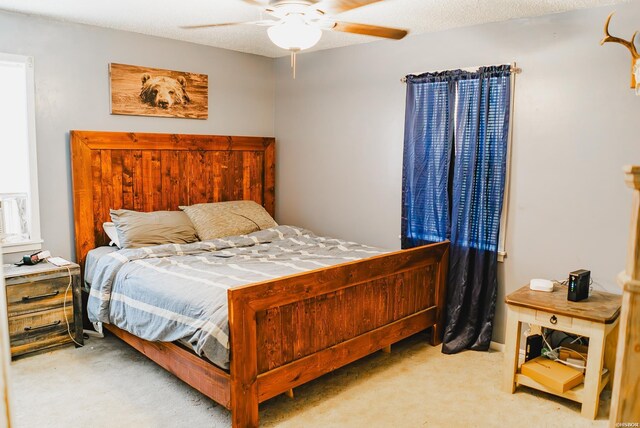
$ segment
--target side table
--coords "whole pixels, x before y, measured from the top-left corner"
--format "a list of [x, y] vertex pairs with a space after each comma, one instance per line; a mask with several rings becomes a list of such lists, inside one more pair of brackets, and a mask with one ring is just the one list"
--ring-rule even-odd
[[42, 262], [33, 266], [11, 266], [4, 269], [5, 287], [11, 351], [12, 358], [74, 342], [78, 345], [83, 345], [80, 290], [80, 266], [72, 264], [67, 267], [59, 267], [47, 262]]
[[[582, 415], [594, 420], [598, 411], [599, 397], [602, 390], [613, 377], [617, 336], [617, 330], [622, 296], [593, 290], [588, 299], [580, 302], [567, 301], [567, 287], [555, 285], [551, 293], [530, 290], [528, 285], [506, 296], [507, 310], [507, 321], [503, 388], [506, 392], [514, 393], [517, 385], [523, 385], [582, 403]], [[589, 344], [584, 383], [564, 393], [559, 393], [552, 390], [519, 372], [519, 359], [522, 322], [589, 338]], [[602, 376], [603, 366], [610, 370]]]

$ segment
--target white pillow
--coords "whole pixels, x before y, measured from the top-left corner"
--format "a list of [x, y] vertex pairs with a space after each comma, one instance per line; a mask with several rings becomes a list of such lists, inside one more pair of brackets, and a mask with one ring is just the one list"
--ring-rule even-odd
[[115, 224], [112, 222], [104, 222], [103, 224], [103, 228], [105, 232], [110, 239], [112, 241], [108, 244], [111, 246], [112, 245], [118, 246], [116, 247], [121, 248]]

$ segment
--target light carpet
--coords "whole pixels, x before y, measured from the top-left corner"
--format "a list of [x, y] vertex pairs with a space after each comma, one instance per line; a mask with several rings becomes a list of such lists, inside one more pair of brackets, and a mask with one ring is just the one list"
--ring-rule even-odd
[[[610, 403], [608, 391], [603, 393], [598, 420], [591, 421], [581, 417], [579, 404], [522, 387], [513, 395], [501, 391], [503, 354], [498, 352], [465, 352], [455, 355], [443, 355], [438, 347], [428, 346], [426, 334], [419, 334], [393, 346], [391, 355], [379, 352], [295, 389], [295, 400], [280, 395], [260, 405], [260, 426], [271, 427], [490, 427], [570, 427], [605, 426]], [[108, 336], [104, 339], [90, 338], [83, 349], [69, 347], [17, 360], [12, 365], [12, 393], [15, 427], [230, 427], [230, 419], [228, 411], [174, 377], [116, 338]]]

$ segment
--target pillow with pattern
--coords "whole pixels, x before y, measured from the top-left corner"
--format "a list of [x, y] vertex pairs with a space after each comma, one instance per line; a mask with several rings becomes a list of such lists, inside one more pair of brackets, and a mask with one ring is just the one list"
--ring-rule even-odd
[[187, 206], [180, 206], [192, 222], [201, 240], [208, 240], [230, 236], [242, 235], [277, 226], [276, 222], [262, 206], [253, 201], [242, 200], [223, 202], [198, 204]]

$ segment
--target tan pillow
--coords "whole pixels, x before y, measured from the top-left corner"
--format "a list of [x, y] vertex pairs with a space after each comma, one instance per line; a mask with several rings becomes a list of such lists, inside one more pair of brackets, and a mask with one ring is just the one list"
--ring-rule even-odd
[[198, 235], [201, 240], [207, 240], [230, 236], [241, 235], [274, 227], [278, 225], [263, 207], [253, 201], [228, 201], [230, 202], [209, 203], [178, 207], [188, 215], [196, 230]]
[[183, 244], [197, 241], [197, 233], [189, 219], [182, 211], [171, 211], [139, 212], [121, 209], [122, 210], [110, 210], [111, 218], [116, 228], [119, 240], [120, 248], [137, 248], [154, 245], [169, 244], [167, 243]]

